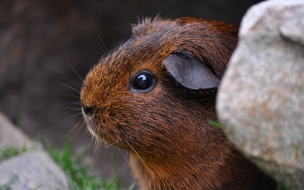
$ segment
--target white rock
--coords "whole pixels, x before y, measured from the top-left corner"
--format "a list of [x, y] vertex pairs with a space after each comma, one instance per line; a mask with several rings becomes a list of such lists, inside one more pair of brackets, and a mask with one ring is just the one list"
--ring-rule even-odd
[[239, 36], [239, 43], [229, 63], [228, 68], [222, 81], [217, 99], [217, 109], [220, 121], [225, 125], [224, 130], [230, 141], [236, 145], [246, 156], [279, 182], [292, 186], [296, 189], [304, 189], [304, 0], [290, 1], [267, 1], [254, 6], [248, 11], [242, 21]]
[[31, 189], [48, 190], [54, 190], [58, 189], [63, 190], [69, 190], [69, 185], [68, 180], [63, 172], [54, 162], [47, 153], [41, 150], [36, 151], [31, 151], [20, 155], [0, 163], [0, 187], [7, 184], [9, 188], [7, 189], [16, 190], [27, 190]]
[[0, 112], [0, 158], [1, 156], [1, 150], [3, 150], [9, 148], [13, 148], [20, 149], [24, 148], [28, 149], [37, 148], [41, 148], [41, 145], [38, 143], [32, 141], [19, 129], [15, 127], [9, 119]]

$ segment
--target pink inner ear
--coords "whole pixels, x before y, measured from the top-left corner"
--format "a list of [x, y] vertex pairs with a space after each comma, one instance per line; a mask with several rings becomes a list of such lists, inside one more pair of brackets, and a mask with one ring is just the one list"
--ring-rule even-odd
[[165, 59], [163, 63], [166, 68], [171, 75], [175, 78], [175, 80], [185, 87], [193, 90], [217, 88], [219, 86], [220, 82], [220, 81], [214, 73], [207, 67], [204, 64], [194, 57], [186, 57], [180, 56], [176, 54], [172, 54]]

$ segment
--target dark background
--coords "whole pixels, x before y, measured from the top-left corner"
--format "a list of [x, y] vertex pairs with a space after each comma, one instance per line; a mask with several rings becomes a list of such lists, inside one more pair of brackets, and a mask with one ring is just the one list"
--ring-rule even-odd
[[[137, 23], [138, 17], [161, 15], [163, 17], [175, 18], [185, 16], [189, 16], [226, 22], [239, 27], [242, 16], [250, 6], [260, 1], [253, 0], [208, 0], [195, 0], [191, 1], [181, 0], [152, 0], [148, 1], [140, 0], [51, 0], [13, 0], [9, 1], [0, 1], [0, 111], [7, 115], [13, 122], [32, 138], [48, 138], [55, 146], [62, 147], [66, 140], [70, 138], [75, 149], [80, 146], [94, 148], [94, 141], [90, 144], [91, 136], [85, 133], [85, 126], [81, 127], [82, 118], [79, 105], [73, 105], [80, 100], [72, 96], [80, 95], [69, 87], [73, 87], [77, 91], [81, 88], [72, 83], [71, 79], [82, 83], [68, 63], [76, 70], [80, 77], [84, 78], [89, 69], [96, 63], [102, 54], [130, 36], [131, 32], [131, 23]], [[120, 173], [125, 185], [133, 181], [127, 161], [128, 157], [124, 151], [111, 147], [107, 149], [101, 148], [96, 164], [92, 165], [93, 171], [99, 171], [106, 179], [114, 176], [110, 152], [115, 155]], [[71, 133], [67, 134], [75, 125], [76, 130]], [[79, 121], [80, 125], [76, 126]]]

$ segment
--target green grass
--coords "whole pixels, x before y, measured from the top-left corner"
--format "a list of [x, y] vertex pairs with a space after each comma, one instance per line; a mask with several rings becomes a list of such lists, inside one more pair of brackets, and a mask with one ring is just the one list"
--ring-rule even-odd
[[223, 125], [218, 122], [211, 120], [207, 120], [208, 124], [209, 124], [217, 128], [222, 130], [223, 129]]
[[[64, 148], [61, 150], [57, 148], [51, 148], [50, 143], [46, 143], [47, 145], [47, 150], [50, 155], [59, 166], [63, 169], [67, 176], [69, 180], [70, 184], [72, 190], [121, 190], [121, 181], [118, 172], [117, 164], [114, 161], [115, 160], [113, 155], [111, 155], [113, 161], [113, 165], [116, 175], [113, 180], [103, 180], [94, 176], [89, 173], [89, 168], [78, 161], [72, 154], [71, 146], [67, 143]], [[3, 160], [9, 159], [22, 153], [28, 151], [26, 147], [21, 148], [8, 148], [0, 151], [0, 162]], [[18, 175], [14, 175], [6, 184], [0, 186], [0, 190], [8, 190], [10, 185], [18, 178]], [[135, 183], [128, 188], [128, 190], [135, 190]]]
[[0, 190], [10, 190], [10, 188], [11, 184], [15, 182], [18, 178], [18, 175], [13, 175], [9, 181], [5, 184], [4, 185], [0, 185]]
[[291, 187], [284, 186], [280, 184], [279, 184], [278, 183], [277, 188], [276, 190], [295, 190]]
[[[74, 190], [121, 190], [121, 183], [116, 165], [117, 164], [114, 164], [114, 168], [116, 172], [116, 176], [115, 179], [111, 180], [103, 180], [99, 178], [93, 176], [89, 174], [89, 169], [85, 166], [76, 161], [76, 159], [72, 156], [72, 152], [71, 147], [68, 143], [64, 148], [63, 150], [60, 150], [52, 148], [48, 148], [48, 151], [51, 156], [61, 167], [65, 172], [69, 179], [71, 188]], [[127, 189], [131, 190], [135, 189], [135, 184], [133, 184]]]
[[[18, 155], [27, 151], [27, 148], [25, 147], [21, 148], [8, 148], [0, 151], [0, 162], [4, 160], [9, 159], [13, 157]], [[12, 183], [13, 183], [18, 179], [18, 175], [13, 175], [8, 182], [2, 185], [0, 185], [0, 190], [9, 190]]]
[[[118, 171], [117, 165], [114, 160], [115, 160], [113, 155], [111, 155], [113, 161], [113, 165], [116, 175], [113, 180], [103, 180], [94, 176], [89, 173], [89, 168], [78, 161], [72, 153], [71, 145], [68, 142], [62, 150], [56, 148], [52, 148], [47, 142], [47, 150], [50, 155], [55, 161], [64, 171], [68, 177], [70, 184], [72, 190], [121, 190], [121, 182]], [[8, 148], [0, 151], [0, 161], [11, 158], [29, 150], [25, 147], [19, 149], [17, 148]], [[0, 186], [0, 190], [8, 190], [10, 185], [18, 178], [18, 175], [14, 175], [10, 180], [10, 181], [5, 184]], [[222, 125], [217, 122], [209, 120], [208, 123], [218, 128], [222, 129]], [[282, 185], [278, 184], [278, 185], [276, 190], [294, 190], [290, 187], [286, 187]], [[127, 189], [130, 190], [135, 190], [135, 182]]]
[[27, 151], [27, 148], [25, 147], [21, 148], [8, 148], [0, 151], [0, 161], [11, 158], [12, 157], [16, 156]]

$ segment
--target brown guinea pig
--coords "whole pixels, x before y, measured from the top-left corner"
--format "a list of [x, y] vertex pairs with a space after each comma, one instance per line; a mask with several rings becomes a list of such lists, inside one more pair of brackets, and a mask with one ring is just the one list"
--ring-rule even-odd
[[81, 99], [83, 114], [89, 130], [94, 136], [126, 150], [130, 153], [130, 164], [135, 175], [143, 189], [212, 189], [249, 190], [275, 189], [276, 183], [264, 174], [256, 167], [245, 159], [227, 140], [222, 131], [208, 124], [208, 120], [217, 120], [215, 108], [216, 92], [228, 61], [237, 43], [237, 37], [238, 29], [225, 23], [189, 18], [183, 18], [172, 20], [163, 20], [158, 17], [152, 20], [146, 19], [133, 27], [133, 35], [129, 40], [104, 56], [100, 61], [87, 75], [81, 91]]

